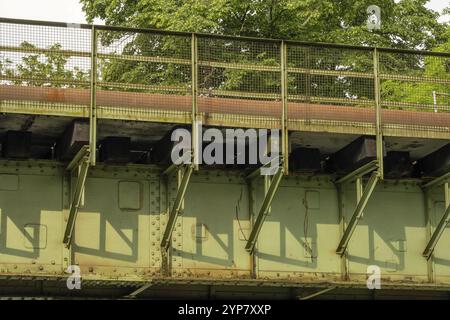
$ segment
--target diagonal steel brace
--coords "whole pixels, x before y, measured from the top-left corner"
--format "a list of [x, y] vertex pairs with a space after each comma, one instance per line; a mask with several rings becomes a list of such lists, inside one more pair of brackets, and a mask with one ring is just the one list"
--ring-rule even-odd
[[353, 178], [358, 179], [360, 184], [362, 175], [369, 173], [371, 168], [372, 173], [366, 186], [361, 194], [357, 194], [358, 201], [355, 210], [347, 227], [341, 239], [337, 249], [336, 253], [342, 256], [346, 250], [351, 237], [356, 228], [357, 225], [363, 214], [363, 212], [374, 190], [377, 183], [380, 178], [380, 170], [374, 170], [378, 168], [378, 162], [374, 162], [369, 164], [369, 166], [365, 166], [361, 168], [354, 171], [354, 172], [339, 180], [338, 179], [338, 183], [346, 182]]
[[70, 163], [66, 169], [71, 172], [74, 168], [79, 167], [79, 172], [75, 190], [70, 207], [68, 220], [66, 226], [64, 235], [63, 242], [68, 249], [70, 247], [73, 235], [73, 232], [77, 215], [81, 202], [84, 190], [86, 180], [90, 163], [90, 152], [88, 146], [83, 146], [74, 158]]
[[424, 185], [425, 188], [430, 188], [444, 184], [445, 203], [445, 207], [444, 214], [432, 235], [423, 253], [423, 255], [428, 261], [433, 253], [435, 248], [447, 225], [450, 221], [450, 192], [449, 187], [450, 173], [449, 173], [432, 181]]
[[[281, 180], [284, 174], [284, 170], [282, 164], [278, 167], [277, 171], [271, 180], [269, 185], [267, 186], [264, 199], [251, 232], [245, 248], [249, 253], [253, 253], [256, 243], [257, 239], [267, 215], [270, 211], [270, 207]], [[248, 176], [250, 177], [254, 177], [254, 173]], [[282, 162], [282, 159], [279, 160]]]
[[[179, 184], [176, 197], [170, 212], [168, 222], [161, 241], [161, 247], [163, 252], [167, 252], [169, 248], [172, 235], [175, 224], [181, 209], [185, 194], [186, 193], [190, 178], [194, 169], [194, 164], [186, 164], [181, 167], [177, 168], [177, 170], [183, 170], [182, 178]], [[169, 170], [170, 172], [173, 170]]]

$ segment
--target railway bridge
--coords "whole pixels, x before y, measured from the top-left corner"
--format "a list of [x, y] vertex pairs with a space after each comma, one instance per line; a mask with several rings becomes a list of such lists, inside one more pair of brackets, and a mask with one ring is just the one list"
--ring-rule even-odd
[[[2, 142], [0, 164], [0, 296], [79, 296], [233, 298], [373, 298], [412, 297], [450, 298], [450, 190], [450, 53], [417, 51], [129, 28], [20, 20], [0, 18], [0, 136]], [[280, 131], [280, 154], [274, 175], [260, 175], [267, 163], [198, 165], [191, 161], [177, 165], [170, 162], [171, 132], [180, 127], [192, 133], [192, 158], [203, 151], [198, 124], [209, 129], [272, 129]], [[367, 289], [368, 270], [379, 270], [381, 290]], [[81, 276], [81, 290], [67, 288], [68, 268]], [[247, 150], [258, 140], [237, 141]]]

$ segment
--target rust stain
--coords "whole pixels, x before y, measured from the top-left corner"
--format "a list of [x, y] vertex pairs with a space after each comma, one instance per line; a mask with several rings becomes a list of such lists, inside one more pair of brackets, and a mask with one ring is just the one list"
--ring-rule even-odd
[[[113, 107], [153, 109], [176, 111], [190, 111], [192, 102], [190, 96], [127, 92], [123, 92], [104, 90], [98, 90], [96, 98], [99, 106]], [[319, 104], [288, 102], [288, 115], [290, 119], [322, 120], [335, 121], [375, 123], [375, 112], [373, 108]], [[0, 86], [0, 100], [17, 100], [41, 102], [41, 103], [50, 102], [64, 103], [76, 105], [89, 105], [90, 99], [90, 89], [29, 87], [21, 86], [11, 86]], [[282, 106], [280, 101], [256, 100], [248, 100], [242, 99], [209, 97], [199, 96], [198, 101], [199, 111], [206, 114], [215, 113], [238, 115], [248, 115], [280, 118]], [[384, 109], [381, 116], [384, 124], [395, 124], [440, 127], [448, 128], [450, 124], [450, 113], [439, 113]]]

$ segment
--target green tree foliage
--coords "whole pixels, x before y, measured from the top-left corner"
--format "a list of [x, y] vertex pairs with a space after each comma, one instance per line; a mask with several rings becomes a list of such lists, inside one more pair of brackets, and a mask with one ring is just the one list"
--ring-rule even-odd
[[[438, 22], [439, 14], [426, 8], [426, 0], [208, 0], [80, 0], [89, 22], [98, 17], [110, 25], [163, 29], [178, 31], [201, 32], [232, 35], [291, 39], [318, 42], [329, 42], [368, 46], [376, 46], [412, 49], [423, 49], [442, 48], [449, 40], [448, 27]], [[101, 63], [101, 75], [104, 81], [149, 84], [188, 86], [190, 82], [190, 70], [182, 65], [166, 63], [153, 63], [137, 61], [107, 60]], [[291, 50], [288, 62], [290, 66], [326, 70], [339, 70], [373, 72], [373, 60], [370, 52], [330, 49], [311, 50], [302, 46]], [[201, 88], [272, 93], [280, 92], [280, 79], [272, 73], [234, 69], [226, 69], [201, 67], [199, 83]], [[373, 99], [373, 82], [369, 79], [354, 79], [347, 77], [327, 77], [313, 76], [309, 78], [301, 74], [292, 74], [289, 79], [289, 93], [301, 95], [309, 94], [324, 97], [356, 97], [360, 99]], [[117, 32], [103, 32], [100, 38], [103, 45], [118, 49], [117, 42], [126, 42], [117, 52], [123, 54], [189, 58], [189, 41], [175, 37], [161, 37], [144, 34], [129, 35]], [[241, 41], [210, 40], [198, 45], [210, 49], [209, 56], [203, 56], [200, 49], [200, 58], [205, 60], [262, 65], [279, 65], [279, 50], [249, 42]], [[442, 61], [430, 58], [395, 55], [384, 55], [383, 60], [384, 68], [390, 72], [414, 73], [424, 75], [435, 73], [442, 75]], [[419, 84], [388, 81], [382, 83], [384, 97], [400, 101], [420, 100], [418, 96], [429, 89], [446, 90], [438, 85], [429, 83], [420, 90], [415, 87]], [[366, 9], [371, 3], [381, 7], [382, 29], [371, 32], [366, 29]]]
[[[357, 45], [372, 45], [405, 48], [418, 48], [429, 49], [445, 41], [444, 35], [445, 27], [437, 21], [439, 14], [424, 7], [428, 0], [403, 0], [399, 1], [389, 0], [80, 0], [89, 21], [98, 18], [102, 19], [109, 25], [118, 25], [138, 27], [147, 27], [180, 31], [203, 32], [246, 36], [267, 37], [322, 42], [346, 43]], [[369, 32], [366, 27], [366, 8], [373, 4], [378, 5], [382, 12], [382, 31]]]
[[[72, 69], [67, 66], [68, 58], [61, 53], [62, 46], [57, 43], [50, 46], [44, 54], [31, 54], [23, 56], [20, 63], [14, 64], [12, 60], [7, 58], [0, 61], [0, 75], [6, 79], [13, 79], [12, 82], [17, 85], [24, 84], [35, 86], [68, 87], [80, 86], [72, 81], [87, 81], [89, 78], [89, 71], [84, 71], [75, 65]], [[22, 42], [20, 46], [21, 49], [32, 51], [38, 48], [29, 42]]]
[[[409, 56], [409, 59], [403, 59], [394, 54], [384, 54], [389, 56], [389, 60], [397, 62], [388, 64], [386, 70], [389, 74], [397, 74], [406, 75], [414, 77], [421, 77], [438, 78], [444, 80], [450, 80], [450, 58], [438, 56], [429, 56], [415, 55]], [[439, 93], [450, 94], [450, 85], [447, 83], [433, 83], [432, 81], [424, 82], [410, 82], [389, 80], [382, 83], [382, 98], [389, 101], [396, 102], [405, 102], [425, 104], [433, 104], [433, 91]], [[435, 47], [432, 51], [441, 52], [450, 52], [450, 25], [446, 30], [447, 41]], [[437, 105], [450, 105], [450, 100], [448, 95], [437, 95]]]

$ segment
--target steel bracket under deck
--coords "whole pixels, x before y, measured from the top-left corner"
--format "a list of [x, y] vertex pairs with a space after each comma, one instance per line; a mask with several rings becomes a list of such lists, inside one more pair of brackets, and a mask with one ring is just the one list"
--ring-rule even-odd
[[71, 245], [75, 223], [77, 215], [80, 205], [81, 205], [87, 176], [90, 165], [90, 147], [86, 145], [81, 148], [77, 154], [69, 164], [66, 169], [71, 172], [76, 168], [78, 168], [78, 177], [75, 189], [70, 206], [69, 214], [66, 226], [64, 235], [63, 242], [68, 249]]
[[445, 203], [445, 207], [444, 214], [436, 228], [431, 236], [425, 249], [423, 255], [428, 261], [433, 253], [435, 248], [447, 225], [450, 221], [450, 188], [449, 190], [450, 172], [444, 175], [427, 183], [423, 186], [425, 189], [429, 189], [443, 185], [444, 187]]
[[173, 172], [176, 171], [178, 175], [178, 184], [177, 193], [173, 204], [170, 211], [168, 221], [161, 242], [161, 248], [163, 253], [167, 253], [170, 246], [171, 239], [175, 224], [182, 207], [184, 200], [185, 194], [187, 190], [191, 175], [196, 165], [192, 164], [174, 165], [176, 164], [171, 165], [168, 169], [163, 172], [163, 175], [169, 175]]
[[283, 157], [277, 157], [267, 164], [251, 173], [247, 177], [248, 180], [252, 180], [259, 175], [261, 175], [261, 169], [266, 167], [274, 161], [279, 161], [279, 164], [274, 175], [270, 179], [270, 175], [265, 175], [265, 193], [263, 201], [258, 213], [256, 220], [254, 224], [245, 248], [251, 254], [254, 250], [258, 236], [261, 230], [266, 217], [270, 211], [270, 207], [274, 197], [278, 189], [281, 180], [284, 174], [283, 161]]
[[[348, 225], [345, 230], [338, 246], [336, 253], [343, 256], [346, 251], [348, 244], [355, 229], [359, 221], [363, 217], [363, 212], [371, 196], [380, 177], [380, 170], [378, 160], [374, 160], [357, 169], [335, 182], [339, 184], [342, 184], [352, 180], [356, 180], [357, 205]], [[363, 189], [362, 178], [363, 176], [370, 173], [372, 173], [366, 185]]]

